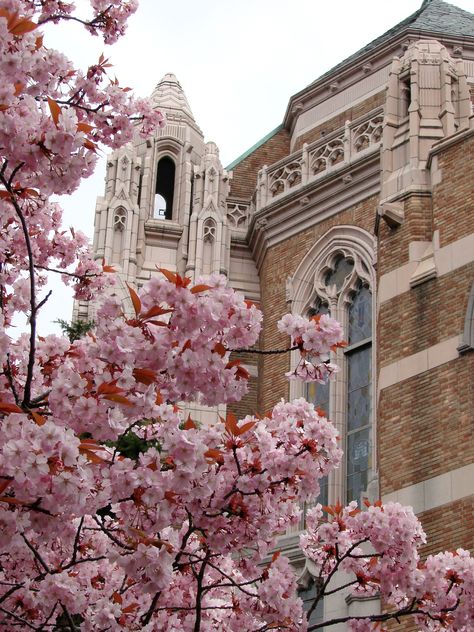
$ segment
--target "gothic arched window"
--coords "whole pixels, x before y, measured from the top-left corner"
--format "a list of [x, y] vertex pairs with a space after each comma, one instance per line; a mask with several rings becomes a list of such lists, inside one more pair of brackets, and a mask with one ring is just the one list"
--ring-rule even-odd
[[175, 163], [170, 157], [166, 156], [159, 160], [157, 170], [153, 217], [157, 219], [161, 219], [172, 220], [175, 179]]
[[343, 325], [348, 346], [339, 352], [336, 361], [342, 369], [335, 381], [326, 385], [312, 384], [307, 385], [306, 397], [328, 413], [329, 418], [336, 423], [342, 434], [345, 455], [344, 474], [339, 481], [323, 480], [319, 500], [324, 504], [344, 499], [346, 503], [355, 500], [360, 501], [368, 486], [372, 465], [371, 401], [372, 317], [372, 297], [367, 266], [353, 253], [345, 248], [329, 256], [315, 277], [316, 296], [307, 312], [309, 316], [319, 313], [329, 313]]
[[[372, 498], [377, 491], [375, 424], [373, 419], [374, 389], [371, 370], [374, 352], [372, 343], [375, 317], [373, 291], [375, 287], [375, 241], [373, 236], [363, 229], [352, 225], [339, 225], [328, 230], [309, 250], [287, 282], [287, 300], [291, 302], [292, 313], [310, 316], [328, 313], [341, 323], [348, 346], [335, 351], [331, 359], [341, 369], [329, 384], [322, 385], [315, 383], [305, 384], [296, 380], [290, 381], [290, 398], [303, 397], [325, 412], [339, 433], [344, 454], [344, 460], [341, 466], [320, 482], [321, 492], [318, 500], [323, 504], [332, 504], [338, 501], [360, 500], [366, 495]], [[291, 357], [292, 367], [296, 367], [301, 358], [296, 350]]]

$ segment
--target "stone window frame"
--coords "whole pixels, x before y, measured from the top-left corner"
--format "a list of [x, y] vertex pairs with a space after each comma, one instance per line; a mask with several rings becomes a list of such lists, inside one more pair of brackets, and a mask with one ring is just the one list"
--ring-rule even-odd
[[[361, 281], [370, 287], [372, 294], [372, 382], [371, 386], [372, 454], [372, 468], [367, 495], [372, 499], [378, 496], [377, 474], [378, 470], [376, 420], [376, 398], [377, 394], [375, 369], [376, 365], [376, 277], [375, 273], [376, 255], [376, 245], [374, 237], [364, 230], [355, 226], [343, 225], [328, 230], [310, 249], [287, 284], [287, 298], [291, 305], [291, 312], [297, 314], [308, 314], [316, 299], [332, 304], [332, 315], [339, 320], [347, 333], [348, 319], [348, 307], [351, 301], [350, 295], [356, 290], [357, 284]], [[343, 447], [345, 452], [347, 413], [347, 365], [343, 350], [339, 349], [331, 359], [342, 368], [330, 390], [328, 415], [343, 439]], [[329, 297], [324, 282], [325, 277], [337, 258], [342, 255], [354, 261], [354, 267], [348, 282], [344, 283], [343, 292], [337, 297]], [[346, 462], [344, 458], [342, 467], [331, 474], [329, 480], [329, 503], [346, 498]], [[306, 385], [298, 381], [290, 381], [290, 399], [306, 396]], [[296, 351], [291, 354], [291, 368], [296, 367], [300, 354]]]
[[461, 337], [461, 342], [458, 347], [458, 351], [461, 355], [470, 351], [474, 351], [474, 282], [473, 282], [470, 290], [465, 318], [463, 331]]
[[[176, 213], [175, 206], [176, 190], [177, 162], [176, 157], [169, 152], [165, 152], [161, 155], [159, 155], [156, 163], [154, 193], [152, 209], [152, 217], [161, 221], [172, 221]], [[168, 198], [157, 190], [160, 181], [158, 177], [160, 170], [160, 164], [167, 164], [167, 163], [171, 164], [173, 169], [172, 182], [169, 193], [170, 198]], [[170, 204], [170, 208], [166, 207], [165, 212], [163, 216], [156, 216], [156, 197], [159, 196], [165, 201], [166, 205]]]
[[[162, 222], [165, 224], [175, 223], [179, 221], [179, 211], [182, 168], [182, 163], [180, 156], [183, 148], [181, 143], [173, 138], [159, 138], [155, 139], [150, 157], [150, 172], [148, 177], [145, 167], [145, 178], [149, 181], [147, 196], [148, 203], [146, 207], [147, 219]], [[171, 212], [171, 218], [157, 218], [154, 216], [155, 210], [155, 198], [157, 185], [158, 169], [158, 165], [163, 158], [167, 158], [173, 162], [175, 168], [174, 175], [173, 202]], [[142, 204], [145, 199], [142, 194], [141, 198]]]

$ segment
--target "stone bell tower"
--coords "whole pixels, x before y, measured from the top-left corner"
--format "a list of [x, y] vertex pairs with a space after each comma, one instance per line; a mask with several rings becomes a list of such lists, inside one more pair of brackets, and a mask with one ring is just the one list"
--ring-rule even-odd
[[382, 153], [382, 201], [409, 190], [430, 189], [430, 175], [427, 163], [430, 151], [434, 144], [458, 131], [469, 127], [470, 105], [470, 95], [463, 59], [451, 57], [445, 46], [435, 40], [418, 40], [409, 45], [403, 57], [393, 60], [388, 83]]
[[[158, 274], [157, 268], [165, 268], [195, 278], [203, 274], [222, 273], [228, 275], [230, 262], [230, 232], [227, 228], [226, 199], [229, 189], [229, 176], [220, 163], [217, 146], [213, 142], [206, 143], [179, 82], [173, 74], [166, 74], [156, 87], [151, 96], [153, 103], [166, 114], [166, 126], [145, 140], [137, 135], [133, 142], [109, 155], [107, 161], [104, 195], [97, 198], [93, 246], [95, 257], [114, 267], [118, 274], [119, 282], [114, 291], [122, 297], [125, 312], [131, 309], [126, 283], [138, 288], [152, 276]], [[80, 303], [75, 305], [73, 318], [94, 320], [94, 304]]]

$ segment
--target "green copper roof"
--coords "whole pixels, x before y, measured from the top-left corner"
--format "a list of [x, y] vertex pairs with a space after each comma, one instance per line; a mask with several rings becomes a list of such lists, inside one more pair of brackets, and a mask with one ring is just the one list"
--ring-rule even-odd
[[226, 170], [230, 171], [230, 170], [234, 169], [237, 165], [250, 155], [278, 132], [283, 129], [283, 125], [281, 124], [267, 134], [256, 143], [250, 148], [242, 154], [226, 167]]

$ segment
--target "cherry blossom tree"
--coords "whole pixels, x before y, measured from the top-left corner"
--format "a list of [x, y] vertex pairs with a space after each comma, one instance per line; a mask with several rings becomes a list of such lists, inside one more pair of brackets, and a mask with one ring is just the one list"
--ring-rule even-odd
[[[336, 431], [324, 415], [302, 399], [276, 405], [269, 414], [237, 420], [231, 413], [214, 425], [183, 417], [180, 402], [197, 402], [211, 406], [237, 401], [246, 392], [248, 372], [230, 353], [256, 344], [262, 319], [258, 309], [227, 287], [222, 276], [203, 279], [196, 283], [163, 269], [138, 293], [129, 287], [135, 315], [125, 315], [113, 290], [113, 269], [93, 260], [85, 235], [61, 227], [61, 208], [50, 200], [53, 194], [71, 193], [94, 170], [99, 144], [115, 148], [163, 123], [162, 113], [109, 78], [105, 56], [83, 73], [43, 41], [42, 25], [70, 20], [111, 44], [124, 32], [127, 17], [137, 8], [134, 0], [91, 0], [91, 17], [79, 17], [72, 3], [59, 0], [0, 0], [0, 321], [0, 624], [2, 630], [163, 631], [314, 631], [322, 625], [308, 625], [297, 591], [295, 574], [286, 557], [277, 554], [278, 536], [299, 522], [300, 503], [317, 497], [320, 479], [339, 464], [341, 455]], [[426, 537], [411, 510], [394, 504], [368, 506], [363, 512], [353, 502], [347, 507], [316, 507], [308, 514], [308, 529], [301, 539], [302, 550], [317, 570], [318, 591], [312, 607], [339, 588], [384, 598], [384, 614], [325, 622], [326, 626], [347, 621], [353, 630], [380, 629], [384, 622], [412, 617], [421, 630], [471, 630], [474, 624], [474, 567], [468, 552], [444, 553], [421, 561], [417, 550]], [[75, 342], [56, 335], [39, 336], [36, 316], [50, 296], [45, 290], [47, 272], [59, 274], [81, 300], [104, 295], [93, 330]], [[330, 351], [343, 344], [341, 327], [328, 316], [307, 319], [286, 315], [278, 325], [301, 353], [301, 362], [290, 378], [325, 381], [337, 370], [329, 361]], [[27, 314], [30, 332], [13, 339], [10, 326], [16, 314]], [[134, 455], [122, 447], [131, 436], [137, 439]], [[349, 578], [345, 585], [334, 587], [334, 578], [344, 572]]]

